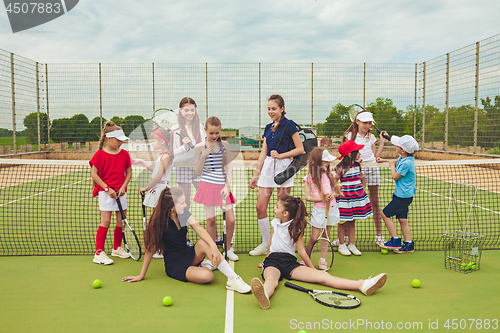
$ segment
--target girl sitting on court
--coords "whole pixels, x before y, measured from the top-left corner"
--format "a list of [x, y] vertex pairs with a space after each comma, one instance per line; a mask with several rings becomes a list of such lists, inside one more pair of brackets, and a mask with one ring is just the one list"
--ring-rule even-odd
[[125, 215], [127, 210], [126, 193], [128, 184], [132, 176], [131, 161], [129, 153], [125, 150], [120, 148], [124, 141], [129, 139], [125, 135], [122, 129], [111, 121], [107, 121], [102, 132], [99, 144], [99, 149], [94, 155], [90, 161], [91, 171], [91, 176], [94, 182], [93, 197], [99, 196], [99, 205], [101, 220], [96, 236], [96, 251], [93, 260], [94, 263], [105, 265], [113, 264], [113, 260], [108, 257], [104, 250], [104, 246], [107, 234], [111, 221], [112, 212], [115, 212], [116, 218], [112, 256], [122, 258], [130, 258], [130, 254], [121, 248], [122, 238], [122, 229], [123, 223], [116, 200], [119, 197]]
[[[337, 158], [333, 156], [325, 149], [317, 147], [311, 151], [308, 166], [308, 173], [303, 180], [306, 200], [314, 203], [310, 221], [312, 228], [312, 232], [306, 247], [306, 253], [309, 254], [315, 241], [319, 238], [320, 234], [324, 226], [325, 219], [326, 203], [330, 206], [326, 227], [327, 235], [322, 236], [328, 238], [332, 227], [338, 223], [340, 217], [335, 197], [340, 195], [340, 187], [335, 179], [335, 173], [330, 170], [330, 163]], [[324, 270], [328, 268], [325, 258], [327, 248], [322, 249], [318, 267]]]
[[[380, 142], [378, 148], [375, 147], [376, 138], [371, 132], [371, 127], [374, 120], [371, 112], [365, 110], [358, 113], [355, 120], [345, 132], [343, 141], [352, 140], [357, 144], [364, 146], [360, 150], [360, 161], [365, 162], [376, 162], [381, 155], [385, 142], [384, 134], [387, 135], [387, 132], [383, 131], [380, 134]], [[374, 167], [361, 168], [368, 188], [369, 198], [372, 208], [376, 234], [374, 240], [376, 244], [381, 245], [385, 243], [385, 239], [382, 234], [381, 223], [381, 219], [379, 199], [379, 186], [382, 182], [379, 168]], [[343, 238], [343, 235], [338, 236]]]
[[[262, 309], [270, 308], [270, 298], [273, 294], [279, 282], [283, 277], [287, 279], [320, 284], [337, 289], [352, 290], [360, 290], [364, 295], [369, 296], [384, 285], [387, 279], [387, 275], [382, 273], [373, 278], [369, 278], [365, 280], [350, 280], [333, 276], [324, 271], [314, 269], [311, 261], [307, 255], [303, 243], [303, 236], [307, 223], [306, 219], [307, 213], [304, 202], [299, 198], [287, 195], [279, 199], [274, 209], [275, 217], [271, 223], [273, 228], [268, 246], [268, 255], [263, 264], [262, 276], [266, 283], [262, 284], [260, 278], [253, 278], [251, 284], [252, 290]], [[299, 264], [295, 255], [296, 245], [299, 254], [305, 261], [306, 267]]]
[[[250, 286], [243, 281], [223, 258], [216, 245], [208, 233], [194, 218], [186, 208], [185, 197], [180, 187], [167, 188], [162, 191], [157, 205], [153, 210], [144, 234], [145, 255], [140, 275], [124, 277], [122, 281], [136, 282], [144, 279], [154, 253], [158, 251], [163, 254], [166, 274], [170, 277], [180, 281], [202, 284], [210, 283], [214, 279], [211, 264], [216, 265], [221, 272], [228, 277], [226, 289], [244, 293], [250, 292]], [[185, 242], [188, 224], [197, 233], [200, 238], [193, 247], [189, 247]], [[204, 259], [206, 254], [210, 261]]]
[[[362, 254], [354, 245], [355, 237], [355, 220], [361, 220], [373, 215], [371, 204], [365, 191], [366, 185], [364, 177], [359, 162], [359, 151], [365, 146], [357, 145], [353, 140], [349, 140], [342, 143], [338, 150], [343, 159], [336, 165], [336, 181], [341, 180], [341, 190], [343, 194], [337, 200], [339, 206], [340, 218], [340, 222], [337, 227], [340, 245], [338, 250], [340, 254], [347, 256], [353, 254], [358, 256]], [[346, 246], [344, 240], [346, 229], [348, 234], [349, 246]]]
[[[168, 186], [172, 167], [173, 157], [173, 136], [171, 131], [158, 126], [152, 132], [150, 136], [151, 145], [154, 150], [159, 150], [161, 151], [155, 163], [149, 163], [141, 159], [136, 159], [134, 163], [140, 163], [148, 169], [152, 171], [151, 180], [145, 187], [140, 188], [139, 192], [143, 195], [146, 193], [143, 203], [145, 206], [153, 208], [157, 205], [158, 199], [164, 188]], [[155, 253], [152, 257], [160, 259], [164, 257], [158, 253]]]
[[207, 231], [215, 242], [217, 238], [217, 233], [215, 212], [215, 208], [222, 206], [222, 200], [226, 200], [226, 240], [227, 258], [236, 262], [239, 258], [230, 248], [235, 226], [235, 218], [234, 211], [232, 206], [236, 201], [230, 190], [230, 184], [232, 173], [231, 162], [230, 158], [231, 154], [229, 142], [221, 141], [220, 135], [221, 127], [221, 121], [216, 117], [211, 116], [207, 119], [204, 130], [207, 134], [205, 141], [200, 143], [195, 146], [195, 171], [198, 176], [201, 176], [200, 186], [193, 200], [194, 202], [203, 204], [206, 211]]

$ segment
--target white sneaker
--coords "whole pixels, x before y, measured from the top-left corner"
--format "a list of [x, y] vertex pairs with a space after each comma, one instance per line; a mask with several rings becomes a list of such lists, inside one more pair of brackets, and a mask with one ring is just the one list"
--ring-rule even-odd
[[331, 242], [332, 246], [337, 247], [340, 245], [339, 240], [338, 238], [336, 239], [335, 240]]
[[343, 255], [346, 256], [350, 256], [351, 254], [351, 253], [345, 244], [341, 244], [340, 246], [339, 244], [338, 252]]
[[209, 266], [209, 268], [213, 271], [217, 269], [216, 267], [212, 265], [211, 261], [209, 259], [205, 259], [200, 263], [200, 267]]
[[227, 291], [228, 290], [232, 290], [242, 294], [251, 292], [251, 287], [243, 281], [243, 280], [239, 275], [237, 278], [233, 279], [228, 279], [226, 286]]
[[163, 259], [164, 257], [158, 250], [157, 252], [153, 254], [152, 258], [155, 259]]
[[114, 261], [108, 257], [104, 251], [100, 251], [100, 253], [98, 254], [96, 253], [93, 259], [93, 262], [98, 264], [105, 265], [109, 265], [114, 263]]
[[353, 254], [357, 256], [359, 256], [363, 254], [358, 250], [354, 244], [349, 244], [348, 246], [348, 250]]
[[112, 256], [121, 258], [126, 259], [126, 258], [130, 258], [130, 254], [122, 248], [120, 247], [118, 247], [115, 251], [113, 248], [111, 255]]
[[228, 250], [227, 253], [227, 258], [232, 261], [238, 261], [239, 259], [239, 258], [232, 250]]
[[267, 246], [265, 246], [262, 244], [260, 244], [253, 250], [249, 252], [250, 257], [251, 256], [254, 256], [267, 255]]
[[253, 294], [257, 299], [262, 309], [268, 309], [270, 306], [270, 301], [266, 291], [261, 281], [257, 278], [253, 278], [251, 282], [251, 289]]
[[387, 275], [384, 273], [382, 273], [373, 278], [371, 277], [365, 280], [364, 281], [362, 285], [359, 289], [364, 295], [368, 296], [372, 295], [375, 291], [379, 289], [385, 284], [387, 280]]
[[385, 244], [386, 242], [386, 241], [383, 235], [376, 235], [375, 238], [374, 242], [378, 245], [381, 246]]

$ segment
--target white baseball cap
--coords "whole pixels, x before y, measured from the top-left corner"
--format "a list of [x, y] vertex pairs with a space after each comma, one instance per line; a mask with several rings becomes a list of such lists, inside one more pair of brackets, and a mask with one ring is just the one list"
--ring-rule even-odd
[[360, 112], [356, 117], [356, 119], [360, 120], [362, 122], [367, 122], [372, 121], [370, 122], [375, 122], [373, 118], [373, 116], [371, 112]]
[[322, 157], [322, 161], [325, 161], [330, 162], [336, 159], [336, 157], [330, 154], [328, 150], [324, 149], [326, 150], [323, 150]]
[[409, 135], [405, 135], [401, 137], [395, 136], [391, 136], [391, 143], [396, 146], [400, 147], [408, 153], [411, 154], [418, 150], [419, 148], [418, 142], [411, 136]]
[[123, 130], [116, 130], [111, 132], [105, 133], [105, 136], [108, 138], [112, 138], [112, 137], [116, 138], [121, 141], [125, 141], [130, 139], [124, 134]]

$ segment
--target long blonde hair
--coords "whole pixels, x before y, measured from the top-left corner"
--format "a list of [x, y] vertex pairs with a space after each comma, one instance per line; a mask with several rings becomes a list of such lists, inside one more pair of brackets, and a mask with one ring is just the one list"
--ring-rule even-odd
[[[363, 110], [359, 112], [358, 112], [354, 121], [350, 126], [344, 133], [343, 139], [342, 142], [344, 142], [348, 140], [347, 135], [349, 133], [351, 133], [351, 138], [349, 139], [355, 141], [358, 133], [359, 131], [359, 127], [356, 121], [359, 114], [366, 112], [371, 112], [367, 110]], [[371, 129], [369, 129], [367, 134], [371, 134]]]
[[101, 149], [104, 147], [104, 143], [106, 136], [105, 134], [111, 132], [118, 130], [122, 130], [123, 129], [119, 126], [118, 126], [113, 122], [109, 120], [109, 121], [106, 122], [101, 133], [101, 135], [99, 143], [99, 149]]

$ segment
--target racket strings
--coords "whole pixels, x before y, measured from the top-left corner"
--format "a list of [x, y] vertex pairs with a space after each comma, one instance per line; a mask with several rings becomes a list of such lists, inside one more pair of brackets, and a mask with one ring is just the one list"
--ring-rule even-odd
[[125, 242], [126, 246], [130, 253], [133, 258], [139, 258], [140, 256], [140, 248], [136, 236], [128, 226], [124, 226], [124, 234]]
[[315, 294], [316, 299], [326, 304], [330, 304], [332, 305], [344, 307], [348, 307], [355, 306], [359, 304], [359, 301], [355, 298], [339, 294], [325, 292], [327, 293], [319, 293]]

